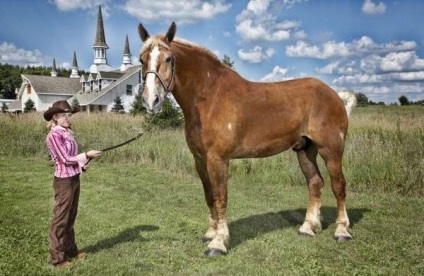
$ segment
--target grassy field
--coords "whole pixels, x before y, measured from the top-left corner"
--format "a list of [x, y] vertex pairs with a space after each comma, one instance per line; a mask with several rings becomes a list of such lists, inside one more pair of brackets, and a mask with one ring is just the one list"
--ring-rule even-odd
[[[206, 258], [201, 255], [206, 248], [201, 242], [207, 223], [207, 211], [201, 186], [192, 168], [192, 161], [181, 130], [153, 130], [134, 143], [106, 154], [99, 160], [94, 161], [88, 173], [82, 174], [82, 190], [76, 232], [79, 248], [89, 253], [88, 260], [75, 262], [69, 271], [59, 271], [48, 265], [47, 236], [53, 201], [52, 194], [52, 169], [44, 147], [45, 125], [39, 113], [13, 117], [0, 115], [0, 253], [0, 275], [295, 275], [424, 275], [424, 231], [422, 224], [424, 185], [424, 109], [420, 107], [377, 107], [355, 109], [350, 122], [349, 139], [346, 146], [345, 171], [348, 182], [347, 206], [352, 225], [353, 242], [338, 244], [332, 238], [335, 228], [335, 201], [327, 182], [324, 192], [322, 212], [324, 231], [313, 239], [298, 236], [297, 231], [304, 218], [307, 199], [307, 191], [294, 154], [289, 152], [268, 159], [240, 160], [231, 163], [229, 186], [229, 205], [228, 216], [231, 238], [230, 251], [226, 257]], [[82, 114], [76, 114], [74, 129], [82, 150], [105, 147], [132, 138], [143, 125], [140, 118], [110, 114], [86, 117]]]

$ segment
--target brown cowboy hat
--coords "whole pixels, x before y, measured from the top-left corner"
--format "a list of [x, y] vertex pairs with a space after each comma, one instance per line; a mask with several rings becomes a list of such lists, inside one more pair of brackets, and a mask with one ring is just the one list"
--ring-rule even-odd
[[79, 109], [72, 109], [68, 102], [64, 100], [60, 100], [62, 101], [57, 101], [53, 103], [52, 107], [48, 107], [50, 108], [44, 113], [44, 117], [46, 121], [50, 121], [52, 118], [54, 114], [61, 113], [75, 113], [79, 111]]

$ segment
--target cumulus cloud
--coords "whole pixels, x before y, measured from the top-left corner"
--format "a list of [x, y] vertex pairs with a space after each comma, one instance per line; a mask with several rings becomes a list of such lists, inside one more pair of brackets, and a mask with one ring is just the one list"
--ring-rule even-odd
[[16, 47], [13, 43], [1, 42], [0, 45], [0, 63], [5, 63], [23, 65], [39, 66], [43, 65], [43, 61], [45, 58], [41, 51], [37, 49], [33, 50], [28, 50]]
[[398, 52], [390, 53], [383, 57], [380, 62], [380, 69], [383, 71], [394, 71], [417, 70], [424, 70], [424, 59], [420, 59], [414, 51], [410, 51], [408, 52]]
[[102, 6], [102, 15], [104, 19], [108, 18], [110, 15], [110, 11], [111, 9], [108, 4], [111, 0], [49, 0], [49, 4], [50, 3], [56, 6], [59, 10], [67, 12], [67, 11], [78, 10], [78, 9], [85, 10], [92, 10], [93, 14], [98, 12], [96, 8], [100, 5]]
[[[270, 41], [284, 41], [292, 38], [292, 33], [297, 31], [297, 35], [306, 37], [305, 33], [299, 30], [300, 22], [287, 20], [279, 22], [276, 16], [273, 15], [274, 9], [274, 5], [279, 3], [274, 0], [264, 0], [258, 1], [253, 0], [248, 3], [246, 8], [236, 17], [237, 24], [236, 25], [236, 32], [240, 35], [242, 39], [249, 41], [259, 40]], [[297, 2], [303, 2], [301, 1], [284, 1], [283, 5], [286, 6], [292, 5]]]
[[281, 81], [285, 80], [290, 79], [285, 76], [287, 74], [288, 70], [287, 68], [283, 68], [277, 65], [273, 68], [272, 72], [264, 76], [261, 80], [261, 81], [266, 82], [270, 82]]
[[126, 0], [126, 1], [122, 8], [129, 14], [144, 22], [149, 22], [176, 21], [180, 24], [192, 24], [196, 22], [212, 18], [229, 10], [232, 5], [222, 0], [211, 0], [207, 1], [193, 0], [182, 1], [166, 0], [162, 1], [140, 0]]
[[323, 59], [343, 57], [356, 56], [375, 53], [383, 53], [416, 50], [417, 44], [413, 41], [404, 41], [379, 44], [375, 43], [370, 37], [364, 36], [359, 39], [351, 42], [341, 42], [329, 41], [320, 45], [313, 45], [304, 41], [299, 41], [294, 45], [290, 45], [286, 47], [286, 54], [291, 57], [307, 57], [319, 59]]
[[373, 2], [370, 0], [365, 0], [364, 5], [363, 3], [362, 9], [363, 13], [371, 15], [377, 14], [381, 14], [385, 13], [386, 9], [386, 5], [382, 2], [381, 2], [377, 4]]
[[264, 52], [262, 47], [256, 45], [253, 49], [246, 51], [243, 49], [238, 50], [238, 55], [241, 60], [246, 61], [250, 63], [259, 63], [265, 60], [270, 58], [275, 54], [275, 50], [273, 48], [269, 48], [264, 51], [266, 52]]

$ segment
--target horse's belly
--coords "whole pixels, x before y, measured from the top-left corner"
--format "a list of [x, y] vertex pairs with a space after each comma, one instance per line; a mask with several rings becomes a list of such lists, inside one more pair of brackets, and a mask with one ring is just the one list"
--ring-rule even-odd
[[260, 142], [254, 143], [244, 143], [240, 145], [239, 149], [235, 150], [232, 158], [258, 158], [271, 156], [282, 152], [292, 147], [296, 140], [290, 139], [277, 139], [273, 141]]

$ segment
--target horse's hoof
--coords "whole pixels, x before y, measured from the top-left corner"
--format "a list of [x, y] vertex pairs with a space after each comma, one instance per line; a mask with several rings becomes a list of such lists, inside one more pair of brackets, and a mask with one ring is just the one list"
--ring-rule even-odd
[[223, 251], [218, 249], [209, 249], [204, 252], [204, 256], [208, 257], [215, 256], [221, 256], [226, 255], [226, 252]]
[[342, 237], [335, 237], [336, 241], [339, 242], [344, 243], [342, 242], [347, 242], [353, 239], [351, 238], [353, 237], [340, 236]]
[[315, 236], [305, 232], [298, 232], [299, 236], [308, 237], [312, 238], [313, 237]]
[[210, 238], [202, 238], [202, 243], [204, 244], [208, 244], [213, 240]]

